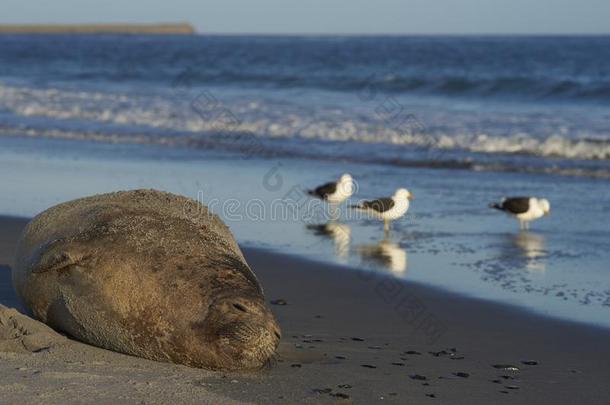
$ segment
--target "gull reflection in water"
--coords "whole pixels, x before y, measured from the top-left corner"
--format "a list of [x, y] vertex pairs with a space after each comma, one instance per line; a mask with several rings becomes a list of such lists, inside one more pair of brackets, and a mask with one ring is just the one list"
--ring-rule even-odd
[[397, 244], [387, 239], [385, 239], [376, 244], [362, 245], [358, 246], [357, 250], [364, 262], [365, 261], [371, 261], [386, 268], [397, 275], [405, 275], [407, 268], [407, 252]]
[[307, 225], [307, 229], [313, 231], [316, 235], [325, 237], [330, 239], [334, 242], [335, 254], [342, 259], [348, 259], [351, 240], [351, 228], [349, 225], [335, 221], [331, 221], [324, 224], [313, 224]]
[[523, 231], [516, 236], [511, 236], [514, 246], [520, 250], [522, 255], [527, 261], [526, 268], [533, 270], [546, 270], [546, 266], [543, 259], [547, 257], [548, 254], [545, 247], [545, 240], [543, 236], [539, 234], [528, 232], [530, 231]]

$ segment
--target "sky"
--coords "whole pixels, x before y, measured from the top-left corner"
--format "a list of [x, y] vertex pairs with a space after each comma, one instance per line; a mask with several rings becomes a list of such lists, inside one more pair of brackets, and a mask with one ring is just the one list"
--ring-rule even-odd
[[0, 0], [0, 23], [145, 23], [185, 21], [192, 23], [200, 33], [320, 34], [610, 34], [610, 0], [298, 0], [50, 0]]

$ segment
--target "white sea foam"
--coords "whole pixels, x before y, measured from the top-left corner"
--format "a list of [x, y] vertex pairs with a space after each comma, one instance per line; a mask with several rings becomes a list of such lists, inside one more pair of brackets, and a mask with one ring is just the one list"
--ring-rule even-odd
[[[172, 92], [161, 92], [150, 94], [125, 94], [109, 92], [19, 87], [0, 84], [0, 111], [5, 110], [5, 128], [27, 131], [30, 136], [59, 136], [77, 139], [93, 138], [115, 142], [121, 137], [126, 141], [138, 139], [156, 143], [170, 143], [172, 134], [178, 133], [209, 134], [241, 134], [246, 133], [265, 138], [297, 138], [363, 143], [378, 143], [447, 150], [459, 150], [489, 154], [520, 154], [583, 160], [610, 160], [610, 136], [599, 131], [591, 133], [572, 124], [568, 125], [559, 118], [554, 122], [547, 117], [539, 119], [534, 126], [528, 125], [535, 120], [527, 116], [527, 126], [523, 124], [524, 118], [519, 116], [507, 117], [503, 127], [491, 125], [489, 129], [479, 125], [480, 117], [475, 113], [468, 115], [423, 111], [421, 115], [427, 125], [415, 122], [409, 127], [396, 127], [378, 117], [373, 108], [364, 113], [343, 107], [331, 108], [324, 106], [313, 110], [294, 103], [282, 103], [269, 99], [236, 98], [220, 101], [214, 96], [208, 94], [203, 102], [197, 103], [197, 94], [177, 95]], [[113, 129], [119, 129], [114, 136], [101, 135]], [[544, 133], [528, 133], [532, 128]]]

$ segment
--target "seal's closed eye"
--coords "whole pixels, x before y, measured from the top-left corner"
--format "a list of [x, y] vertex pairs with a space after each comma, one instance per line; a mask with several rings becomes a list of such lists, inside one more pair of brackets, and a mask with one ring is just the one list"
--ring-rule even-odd
[[31, 264], [31, 273], [42, 273], [50, 271], [57, 271], [69, 267], [78, 263], [83, 260], [83, 255], [69, 249], [67, 249], [67, 244], [65, 239], [58, 239], [43, 245], [39, 248]]

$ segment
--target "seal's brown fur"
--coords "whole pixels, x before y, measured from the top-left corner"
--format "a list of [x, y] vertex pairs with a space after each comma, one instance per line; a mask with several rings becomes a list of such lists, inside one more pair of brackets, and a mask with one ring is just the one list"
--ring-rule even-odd
[[167, 361], [205, 368], [235, 370], [262, 367], [273, 354], [279, 342], [280, 332], [272, 313], [265, 303], [261, 287], [250, 269], [229, 230], [220, 219], [194, 200], [172, 194], [151, 190], [137, 190], [95, 196], [64, 203], [47, 210], [32, 220], [25, 230], [18, 247], [13, 281], [18, 294], [36, 318], [75, 338], [91, 344], [120, 352], [159, 361]]

